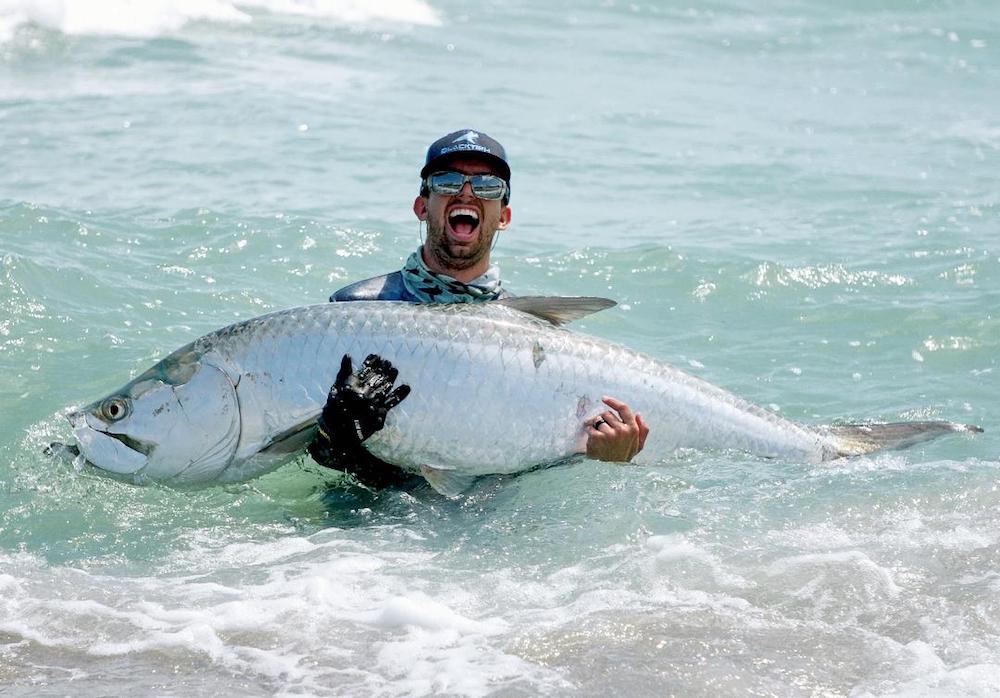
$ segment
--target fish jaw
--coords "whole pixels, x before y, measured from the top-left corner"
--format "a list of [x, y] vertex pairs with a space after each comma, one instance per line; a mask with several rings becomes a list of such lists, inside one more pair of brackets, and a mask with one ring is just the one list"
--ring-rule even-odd
[[87, 462], [104, 471], [117, 475], [136, 475], [148, 465], [149, 459], [147, 455], [129, 447], [122, 441], [90, 422], [97, 420], [91, 415], [81, 411], [72, 413], [68, 416], [80, 450]]

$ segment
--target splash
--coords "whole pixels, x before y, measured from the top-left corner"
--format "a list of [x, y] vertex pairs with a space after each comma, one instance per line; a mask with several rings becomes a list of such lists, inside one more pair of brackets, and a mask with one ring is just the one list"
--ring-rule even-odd
[[429, 26], [439, 26], [441, 22], [440, 14], [423, 0], [383, 0], [376, 3], [369, 0], [244, 0], [238, 4], [242, 6], [260, 8], [274, 13], [293, 14], [328, 18], [347, 24], [366, 24], [378, 22], [388, 22]]
[[250, 22], [250, 16], [234, 7], [228, 0], [103, 0], [97, 3], [84, 0], [8, 0], [0, 3], [0, 40], [9, 39], [20, 25], [34, 24], [70, 35], [113, 35], [143, 37], [151, 37], [178, 30], [190, 21], [201, 20], [228, 22]]
[[244, 0], [240, 2], [229, 0], [102, 0], [96, 3], [89, 0], [0, 0], [0, 43], [10, 40], [20, 26], [32, 24], [69, 35], [113, 35], [145, 38], [176, 32], [193, 20], [229, 23], [250, 23], [253, 19], [252, 10], [324, 18], [340, 23], [356, 25], [386, 22], [437, 27], [441, 22], [438, 12], [422, 0], [394, 0], [377, 3], [368, 3], [361, 0]]

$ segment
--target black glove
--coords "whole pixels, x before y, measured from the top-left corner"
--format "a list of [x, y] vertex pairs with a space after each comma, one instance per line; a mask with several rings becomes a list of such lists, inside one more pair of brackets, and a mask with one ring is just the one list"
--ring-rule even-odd
[[343, 357], [340, 369], [318, 422], [318, 434], [308, 449], [314, 460], [321, 465], [350, 472], [365, 480], [360, 471], [399, 471], [396, 467], [378, 460], [360, 444], [383, 427], [388, 411], [405, 399], [411, 388], [405, 384], [392, 389], [399, 372], [387, 361], [374, 354], [367, 357], [358, 371], [353, 373], [351, 356], [347, 355]]
[[348, 354], [343, 357], [341, 366], [319, 420], [320, 429], [333, 439], [346, 437], [360, 444], [383, 427], [388, 411], [402, 401], [410, 393], [410, 387], [404, 384], [392, 390], [399, 371], [389, 362], [373, 354], [367, 357], [357, 373], [352, 372], [352, 360]]

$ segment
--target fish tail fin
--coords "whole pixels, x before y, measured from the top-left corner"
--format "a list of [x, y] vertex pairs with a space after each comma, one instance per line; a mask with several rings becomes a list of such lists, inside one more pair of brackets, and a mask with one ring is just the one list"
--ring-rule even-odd
[[833, 458], [866, 454], [885, 449], [901, 449], [951, 433], [982, 433], [983, 429], [977, 425], [955, 423], [946, 421], [919, 421], [913, 422], [846, 424], [820, 427], [821, 432], [833, 437], [835, 441], [834, 451], [828, 455]]

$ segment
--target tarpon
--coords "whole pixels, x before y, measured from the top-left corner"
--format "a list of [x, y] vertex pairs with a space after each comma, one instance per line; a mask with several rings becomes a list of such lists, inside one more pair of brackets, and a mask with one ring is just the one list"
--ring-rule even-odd
[[814, 462], [902, 446], [953, 431], [981, 431], [978, 427], [947, 422], [810, 426], [791, 421], [672, 366], [621, 345], [568, 330], [562, 324], [615, 304], [602, 298], [521, 298], [482, 304], [427, 305], [398, 302], [331, 303], [290, 309], [239, 322], [204, 336], [175, 351], [116, 392], [68, 415], [83, 456], [97, 468], [139, 484], [151, 482], [190, 486], [238, 482], [257, 477], [300, 455], [315, 433], [315, 423], [345, 353], [359, 359], [376, 353], [398, 367], [401, 382], [411, 385], [410, 396], [390, 412], [384, 428], [365, 443], [374, 455], [402, 469], [423, 474], [436, 489], [449, 495], [462, 491], [475, 476], [518, 472], [566, 459], [585, 450], [584, 421], [603, 412], [602, 396], [619, 396], [646, 419], [650, 436], [635, 462], [659, 461], [679, 449], [731, 449], [769, 458]]

